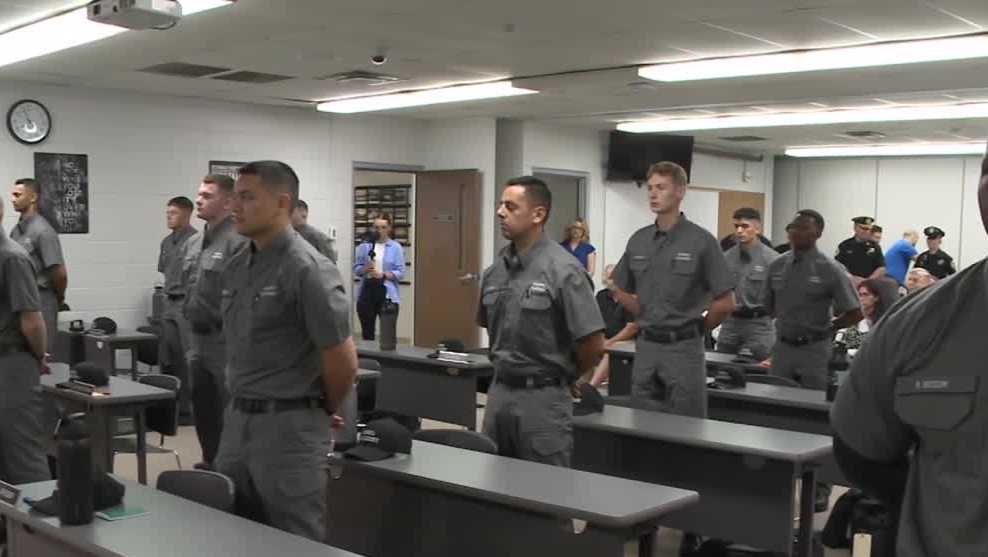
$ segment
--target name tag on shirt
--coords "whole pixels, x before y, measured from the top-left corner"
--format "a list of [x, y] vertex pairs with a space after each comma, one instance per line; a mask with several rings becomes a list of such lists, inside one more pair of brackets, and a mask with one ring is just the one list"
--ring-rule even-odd
[[278, 296], [280, 293], [280, 288], [276, 285], [269, 285], [271, 286], [266, 286], [261, 289], [258, 295], [262, 297], [267, 297]]
[[549, 288], [545, 283], [537, 282], [533, 282], [528, 289], [528, 295], [545, 295], [549, 293]]
[[221, 260], [225, 257], [221, 251], [214, 251], [210, 256], [211, 259], [217, 260]]
[[681, 261], [688, 262], [693, 260], [693, 254], [686, 252], [679, 252], [674, 257], [675, 261]]
[[763, 266], [759, 265], [754, 265], [751, 269], [755, 272], [763, 272], [767, 269]]
[[810, 276], [808, 279], [809, 282], [813, 284], [822, 284], [823, 282], [820, 276]]

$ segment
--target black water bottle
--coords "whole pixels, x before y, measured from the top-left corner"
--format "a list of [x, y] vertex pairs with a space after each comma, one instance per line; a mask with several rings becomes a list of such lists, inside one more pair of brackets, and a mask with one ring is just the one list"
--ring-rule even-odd
[[849, 369], [848, 348], [845, 339], [845, 335], [844, 331], [838, 331], [834, 339], [832, 355], [828, 364], [828, 382], [826, 394], [826, 401], [831, 402], [835, 400], [839, 384], [838, 372], [845, 372]]
[[385, 300], [380, 316], [380, 349], [386, 351], [392, 351], [396, 350], [397, 344], [397, 328], [398, 306], [389, 300]]
[[62, 525], [80, 525], [92, 522], [94, 510], [92, 460], [92, 446], [84, 414], [78, 413], [69, 416], [62, 422], [57, 439], [57, 462], [58, 514]]

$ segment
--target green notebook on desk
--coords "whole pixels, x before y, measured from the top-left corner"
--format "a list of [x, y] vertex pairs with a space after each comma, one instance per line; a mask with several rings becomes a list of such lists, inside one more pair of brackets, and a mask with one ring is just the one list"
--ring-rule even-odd
[[135, 506], [119, 505], [114, 507], [100, 511], [95, 512], [95, 515], [103, 520], [112, 521], [122, 520], [150, 514], [144, 508]]

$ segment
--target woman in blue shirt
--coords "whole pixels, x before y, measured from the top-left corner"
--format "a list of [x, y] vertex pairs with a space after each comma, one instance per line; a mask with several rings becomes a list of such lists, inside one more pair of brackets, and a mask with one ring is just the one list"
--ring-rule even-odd
[[399, 243], [391, 239], [392, 220], [389, 214], [382, 214], [373, 220], [373, 233], [357, 247], [353, 267], [354, 274], [361, 279], [358, 286], [356, 307], [364, 340], [375, 340], [376, 321], [387, 303], [393, 306], [393, 311], [397, 315], [400, 303], [399, 284], [404, 275], [405, 267], [403, 248]]
[[589, 235], [587, 227], [582, 219], [578, 219], [566, 228], [565, 237], [561, 244], [564, 248], [577, 258], [590, 275], [595, 273], [596, 248], [589, 243]]

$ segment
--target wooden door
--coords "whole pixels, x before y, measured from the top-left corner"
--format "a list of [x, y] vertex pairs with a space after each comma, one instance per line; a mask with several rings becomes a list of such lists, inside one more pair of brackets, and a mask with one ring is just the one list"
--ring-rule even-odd
[[764, 194], [758, 193], [735, 191], [719, 191], [718, 199], [719, 197], [718, 228], [717, 235], [718, 241], [726, 236], [734, 233], [733, 218], [733, 213], [738, 209], [744, 207], [750, 207], [756, 209], [762, 214], [764, 231], [765, 206]]
[[442, 339], [461, 339], [468, 348], [477, 348], [479, 343], [479, 329], [476, 323], [477, 305], [479, 290], [482, 206], [482, 181], [480, 172], [473, 170], [422, 171], [416, 173], [415, 196], [415, 304], [414, 337], [416, 346], [433, 347]]

